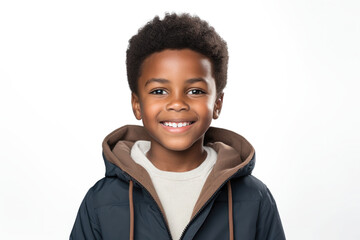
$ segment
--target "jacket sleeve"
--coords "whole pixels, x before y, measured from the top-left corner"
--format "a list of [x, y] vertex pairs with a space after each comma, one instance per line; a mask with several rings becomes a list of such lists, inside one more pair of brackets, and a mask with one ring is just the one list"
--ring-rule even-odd
[[93, 192], [91, 188], [87, 193], [82, 202], [78, 211], [76, 219], [72, 230], [70, 236], [70, 240], [99, 240], [101, 239], [100, 228], [96, 223], [94, 210], [93, 205], [92, 196]]
[[276, 203], [271, 193], [267, 187], [263, 193], [262, 200], [260, 204], [260, 209], [258, 221], [257, 223], [256, 240], [286, 240], [285, 236], [281, 221], [277, 208]]

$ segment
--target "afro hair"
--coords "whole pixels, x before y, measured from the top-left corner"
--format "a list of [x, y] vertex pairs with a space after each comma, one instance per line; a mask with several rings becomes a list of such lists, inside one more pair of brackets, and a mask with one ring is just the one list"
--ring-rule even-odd
[[131, 91], [137, 94], [137, 81], [141, 74], [141, 67], [144, 60], [151, 54], [167, 49], [183, 49], [187, 48], [202, 54], [211, 60], [213, 68], [213, 77], [215, 78], [216, 90], [218, 94], [222, 92], [226, 85], [227, 79], [228, 52], [226, 43], [218, 34], [206, 21], [202, 20], [197, 16], [192, 16], [186, 13], [180, 14], [171, 13], [173, 14], [166, 13], [164, 19], [160, 20], [159, 16], [155, 16], [154, 19], [138, 30], [138, 33], [130, 39], [126, 55], [126, 61], [128, 81]]

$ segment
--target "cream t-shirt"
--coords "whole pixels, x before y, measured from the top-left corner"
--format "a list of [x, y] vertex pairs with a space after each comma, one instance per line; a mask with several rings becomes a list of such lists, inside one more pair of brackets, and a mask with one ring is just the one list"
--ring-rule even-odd
[[131, 150], [131, 156], [134, 161], [146, 169], [150, 176], [153, 184], [163, 206], [169, 226], [171, 234], [174, 240], [176, 240], [180, 238], [184, 229], [189, 222], [194, 207], [203, 186], [217, 159], [217, 152], [210, 147], [204, 146], [207, 156], [201, 165], [194, 169], [186, 172], [175, 172], [163, 171], [155, 167], [146, 156], [146, 154], [149, 150], [151, 145], [150, 141], [139, 140], [135, 142]]

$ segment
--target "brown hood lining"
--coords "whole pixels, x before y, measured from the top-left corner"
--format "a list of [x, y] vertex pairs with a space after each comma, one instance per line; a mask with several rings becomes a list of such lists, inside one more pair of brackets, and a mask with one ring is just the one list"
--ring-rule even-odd
[[[218, 158], [202, 189], [198, 199], [193, 210], [192, 218], [215, 192], [223, 184], [240, 169], [247, 165], [253, 157], [255, 150], [247, 140], [241, 136], [231, 131], [219, 128], [210, 127], [205, 135], [204, 144], [215, 149], [218, 155]], [[150, 140], [150, 139], [144, 127], [135, 125], [127, 125], [115, 130], [106, 137], [103, 142], [103, 150], [105, 158], [110, 162], [114, 164], [124, 171], [137, 181], [147, 189], [159, 206], [166, 220], [166, 215], [153, 185], [150, 177], [146, 170], [141, 166], [133, 161], [130, 156], [131, 148], [136, 140]]]

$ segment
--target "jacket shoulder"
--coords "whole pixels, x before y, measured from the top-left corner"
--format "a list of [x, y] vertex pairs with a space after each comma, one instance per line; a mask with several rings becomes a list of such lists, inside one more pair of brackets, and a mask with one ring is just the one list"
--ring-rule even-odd
[[117, 178], [108, 177], [104, 177], [95, 183], [89, 190], [87, 196], [88, 200], [92, 202], [94, 209], [104, 206], [111, 205], [128, 204], [128, 190], [129, 186], [127, 182], [122, 181]]
[[[80, 206], [70, 237], [71, 240], [85, 240], [105, 239], [108, 233], [113, 234], [114, 231], [110, 229], [112, 225], [108, 225], [109, 222], [119, 222], [119, 215], [127, 217], [120, 217], [120, 219], [127, 219], [128, 209], [128, 185], [127, 183], [116, 178], [108, 177], [104, 177], [94, 184], [87, 192]], [[126, 221], [119, 225], [126, 226], [127, 222]]]
[[248, 201], [257, 202], [257, 209], [256, 235], [256, 239], [278, 239], [284, 240], [285, 236], [280, 217], [275, 200], [272, 195], [270, 191], [264, 183], [260, 180], [252, 175], [247, 176], [243, 177], [232, 180], [231, 181], [233, 192], [233, 201], [237, 202]]
[[266, 185], [260, 180], [252, 175], [249, 175], [238, 178], [237, 178], [230, 180], [231, 182], [233, 194], [233, 200], [236, 201], [261, 201], [267, 194], [269, 190], [268, 189]]

